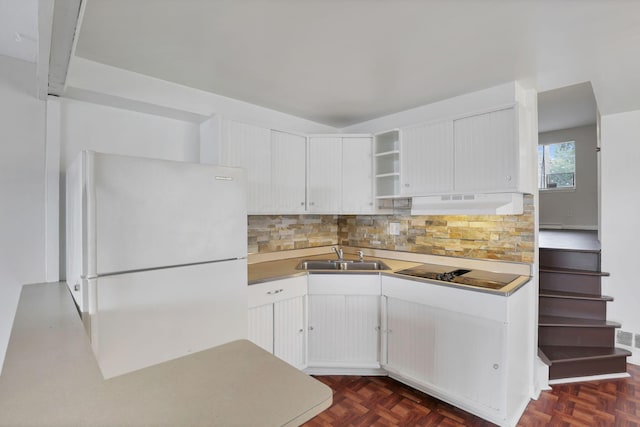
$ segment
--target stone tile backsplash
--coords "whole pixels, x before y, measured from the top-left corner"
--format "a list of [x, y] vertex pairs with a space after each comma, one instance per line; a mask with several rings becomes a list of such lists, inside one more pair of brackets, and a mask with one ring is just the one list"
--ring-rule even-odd
[[248, 253], [257, 253], [273, 252], [285, 250], [306, 248], [338, 244], [338, 216], [334, 215], [249, 215], [248, 220]]
[[[339, 245], [393, 250], [447, 256], [532, 263], [534, 255], [534, 215], [533, 196], [526, 195], [524, 201], [524, 213], [520, 215], [411, 216], [407, 214], [387, 215], [331, 215], [249, 216], [249, 253], [258, 253], [330, 245]], [[401, 233], [397, 236], [387, 233], [391, 222], [399, 223]]]

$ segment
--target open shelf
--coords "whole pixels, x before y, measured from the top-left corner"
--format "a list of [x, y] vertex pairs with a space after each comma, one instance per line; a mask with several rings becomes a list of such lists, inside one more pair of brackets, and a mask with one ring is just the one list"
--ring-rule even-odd
[[374, 141], [375, 165], [376, 193], [376, 198], [390, 198], [399, 196], [400, 184], [400, 167], [399, 130], [393, 130], [376, 135]]

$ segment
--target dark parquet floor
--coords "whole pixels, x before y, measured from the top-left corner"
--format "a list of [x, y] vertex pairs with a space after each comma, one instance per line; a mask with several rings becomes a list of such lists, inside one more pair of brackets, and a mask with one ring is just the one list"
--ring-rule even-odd
[[[490, 426], [495, 425], [386, 377], [332, 376], [319, 376], [318, 379], [332, 388], [334, 392], [333, 405], [304, 425], [308, 427], [345, 426]], [[640, 426], [640, 366], [628, 365], [629, 378], [552, 386], [552, 391], [544, 391], [538, 399], [530, 402], [518, 425], [523, 427], [544, 426], [572, 427], [577, 426], [613, 426], [617, 427]]]

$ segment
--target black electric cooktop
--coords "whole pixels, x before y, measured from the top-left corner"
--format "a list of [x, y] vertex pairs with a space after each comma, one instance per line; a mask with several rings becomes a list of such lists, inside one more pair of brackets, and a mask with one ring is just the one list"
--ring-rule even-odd
[[483, 288], [498, 290], [507, 285], [519, 277], [518, 275], [501, 273], [496, 273], [482, 270], [466, 269], [458, 269], [454, 267], [431, 264], [423, 264], [418, 266], [395, 272], [398, 274], [446, 282], [461, 284]]

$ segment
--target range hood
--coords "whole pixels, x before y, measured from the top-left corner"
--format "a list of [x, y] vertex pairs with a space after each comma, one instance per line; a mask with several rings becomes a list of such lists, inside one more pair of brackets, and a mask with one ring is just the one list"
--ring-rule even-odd
[[523, 213], [523, 193], [484, 193], [482, 194], [458, 194], [430, 196], [413, 197], [412, 202], [411, 215], [518, 215]]

